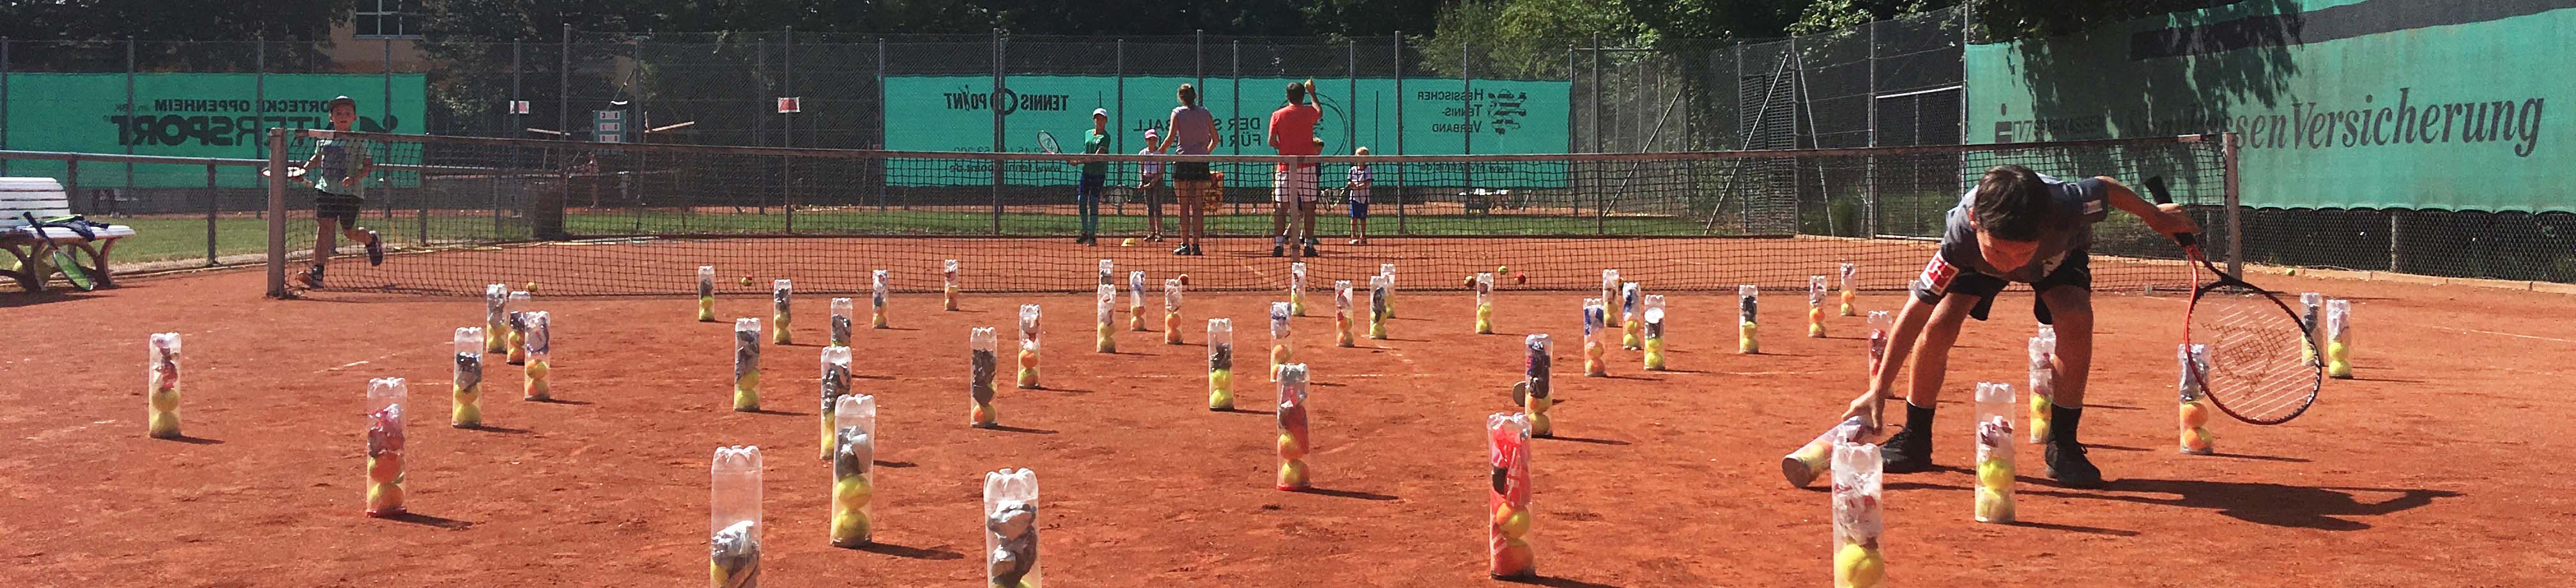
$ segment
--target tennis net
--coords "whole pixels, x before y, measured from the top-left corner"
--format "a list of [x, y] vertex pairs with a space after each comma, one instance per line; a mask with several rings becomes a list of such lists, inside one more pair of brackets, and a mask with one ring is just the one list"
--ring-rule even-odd
[[[1652, 289], [1803, 288], [1809, 275], [1834, 275], [1839, 263], [1855, 263], [1861, 288], [1901, 289], [1930, 256], [1946, 211], [1986, 168], [2009, 163], [2064, 177], [2107, 175], [2131, 181], [2161, 175], [2207, 230], [2212, 255], [2232, 256], [2231, 152], [2220, 136], [2016, 144], [1630, 154], [1331, 156], [1170, 156], [931, 152], [594, 143], [293, 130], [276, 135], [280, 163], [304, 160], [322, 139], [360, 147], [376, 160], [359, 224], [380, 232], [396, 253], [380, 268], [343, 260], [332, 263], [328, 290], [474, 296], [484, 284], [538, 282], [555, 295], [660, 295], [694, 293], [697, 266], [716, 266], [722, 291], [765, 292], [770, 278], [793, 278], [800, 293], [865, 292], [873, 269], [889, 269], [896, 291], [939, 290], [942, 260], [961, 260], [964, 288], [976, 291], [1086, 291], [1095, 285], [1098, 259], [1161, 277], [1190, 273], [1194, 289], [1259, 290], [1286, 286], [1288, 260], [1273, 257], [1275, 171], [1285, 163], [1314, 165], [1320, 255], [1308, 259], [1313, 285], [1374, 274], [1386, 262], [1425, 284], [1508, 266], [1526, 289], [1597, 289], [1600, 269], [1615, 269]], [[2191, 282], [2176, 247], [2131, 218], [2116, 214], [2096, 228], [2092, 265], [2097, 289], [2183, 288]], [[1222, 177], [1207, 210], [1205, 255], [1177, 256], [1181, 210], [1166, 183], [1140, 186], [1141, 165], [1178, 160], [1205, 164]], [[272, 193], [272, 212], [291, 219], [270, 258], [299, 272], [315, 241], [311, 189], [288, 184]], [[1085, 227], [1076, 196], [1087, 162], [1104, 168], [1095, 246], [1075, 244]], [[1365, 199], [1369, 243], [1353, 244], [1351, 212]], [[1167, 242], [1144, 240], [1157, 208]], [[1366, 169], [1368, 189], [1352, 186], [1353, 168]], [[343, 238], [334, 256], [355, 256], [360, 250]]]

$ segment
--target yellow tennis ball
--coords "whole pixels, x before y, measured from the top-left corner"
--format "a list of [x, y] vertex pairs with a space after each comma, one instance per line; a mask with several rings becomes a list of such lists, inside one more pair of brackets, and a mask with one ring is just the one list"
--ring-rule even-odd
[[1980, 462], [1977, 467], [1977, 481], [1981, 488], [2009, 488], [2014, 481], [2015, 471], [2013, 466], [2000, 461], [1989, 460]]
[[1836, 554], [1836, 572], [1837, 586], [1844, 588], [1870, 588], [1875, 586], [1883, 579], [1884, 563], [1879, 554], [1874, 550], [1855, 543], [1843, 545]]
[[739, 283], [744, 286], [750, 286], [752, 283], [752, 278], [748, 276], [740, 277]]
[[1291, 433], [1282, 433], [1277, 442], [1277, 448], [1279, 457], [1284, 460], [1302, 460], [1307, 454], [1308, 449]]
[[873, 490], [871, 483], [863, 476], [847, 476], [835, 483], [834, 498], [837, 504], [846, 509], [856, 509], [864, 507], [871, 501]]
[[831, 536], [835, 545], [862, 541], [870, 535], [871, 525], [869, 517], [862, 513], [852, 510], [834, 514], [832, 518]]
[[1126, 238], [1122, 240], [1121, 245], [1123, 247], [1133, 247], [1137, 241], [1132, 237], [1130, 238]]
[[523, 290], [532, 294], [538, 291], [538, 282], [531, 281], [524, 284]]

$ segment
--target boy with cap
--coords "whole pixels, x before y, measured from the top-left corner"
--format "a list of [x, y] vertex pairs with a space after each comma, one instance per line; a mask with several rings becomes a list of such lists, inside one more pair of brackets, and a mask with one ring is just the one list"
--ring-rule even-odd
[[[287, 175], [315, 188], [317, 232], [315, 247], [307, 270], [298, 280], [308, 288], [323, 288], [326, 264], [336, 249], [336, 237], [344, 235], [351, 239], [364, 241], [370, 265], [382, 265], [384, 252], [382, 240], [376, 232], [358, 227], [357, 221], [364, 204], [361, 189], [373, 166], [369, 145], [362, 141], [339, 138], [335, 136], [316, 140], [314, 151], [299, 170], [290, 169]], [[344, 95], [333, 98], [326, 105], [331, 131], [350, 132], [356, 119], [354, 99]]]
[[[1101, 192], [1105, 183], [1108, 164], [1104, 161], [1090, 161], [1082, 164], [1081, 175], [1077, 190], [1078, 207], [1081, 235], [1075, 243], [1097, 245], [1097, 238]], [[1106, 130], [1109, 115], [1106, 110], [1096, 108], [1092, 114], [1093, 128], [1085, 134], [1083, 154], [1105, 155], [1109, 153]]]

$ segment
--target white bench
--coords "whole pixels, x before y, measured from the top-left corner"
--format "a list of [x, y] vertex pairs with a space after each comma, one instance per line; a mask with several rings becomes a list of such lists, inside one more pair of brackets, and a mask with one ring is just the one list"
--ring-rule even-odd
[[113, 286], [107, 259], [116, 241], [136, 234], [130, 226], [97, 226], [89, 239], [67, 229], [29, 226], [26, 215], [41, 219], [70, 214], [68, 197], [60, 183], [51, 178], [0, 178], [0, 249], [4, 249], [14, 258], [15, 264], [0, 270], [0, 275], [13, 279], [27, 292], [44, 291], [46, 283], [60, 273], [53, 265], [52, 257], [57, 251], [66, 252], [99, 287]]

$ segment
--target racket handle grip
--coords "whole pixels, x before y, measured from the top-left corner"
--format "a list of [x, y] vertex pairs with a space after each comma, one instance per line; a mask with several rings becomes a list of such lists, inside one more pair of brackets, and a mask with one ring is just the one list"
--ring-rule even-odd
[[[2160, 176], [2150, 176], [2144, 183], [2153, 201], [2158, 204], [2172, 204], [2173, 202], [2164, 179]], [[2191, 247], [2196, 245], [2196, 235], [2185, 233], [2171, 235], [2179, 244], [2185, 247]]]

